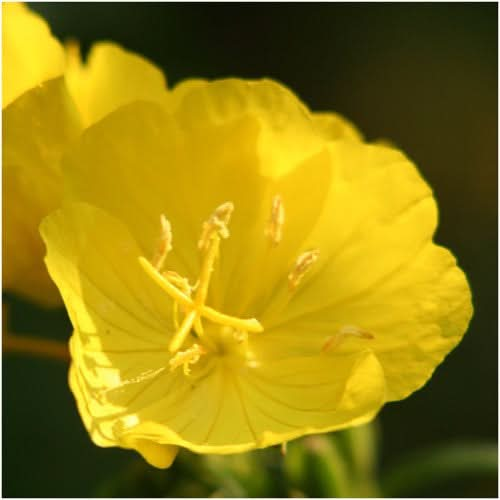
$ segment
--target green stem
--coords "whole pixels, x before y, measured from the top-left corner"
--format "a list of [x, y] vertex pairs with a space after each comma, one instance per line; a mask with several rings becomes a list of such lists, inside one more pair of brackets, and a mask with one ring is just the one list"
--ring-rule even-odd
[[371, 423], [348, 429], [339, 433], [344, 445], [352, 471], [352, 492], [355, 496], [363, 498], [379, 497], [380, 493], [375, 477], [378, 458], [378, 439], [379, 441], [377, 421]]

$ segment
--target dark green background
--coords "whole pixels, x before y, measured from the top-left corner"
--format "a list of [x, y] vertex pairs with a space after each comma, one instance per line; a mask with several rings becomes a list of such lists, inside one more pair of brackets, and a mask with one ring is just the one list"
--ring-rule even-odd
[[[370, 139], [389, 138], [411, 156], [435, 191], [440, 209], [440, 225], [435, 240], [452, 249], [470, 279], [476, 311], [468, 334], [424, 388], [403, 402], [388, 404], [379, 416], [383, 434], [382, 465], [387, 467], [402, 455], [424, 446], [461, 440], [497, 439], [497, 4], [154, 4], [35, 4], [31, 6], [49, 20], [55, 34], [61, 38], [75, 37], [86, 50], [94, 40], [109, 39], [146, 56], [166, 71], [170, 85], [188, 77], [271, 77], [288, 85], [314, 110], [336, 110], [352, 120]], [[8, 355], [3, 360], [3, 496], [92, 496], [101, 481], [125, 467], [136, 456], [132, 452], [94, 447], [85, 433], [66, 383], [66, 367], [54, 362]], [[61, 338], [71, 333], [63, 312], [47, 313], [13, 302], [12, 318], [14, 330]], [[496, 496], [496, 482], [474, 480], [446, 490], [432, 491], [432, 495]]]

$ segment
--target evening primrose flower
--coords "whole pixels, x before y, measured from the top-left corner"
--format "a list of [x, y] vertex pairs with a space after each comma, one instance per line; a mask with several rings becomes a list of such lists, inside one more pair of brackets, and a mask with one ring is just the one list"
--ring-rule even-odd
[[43, 262], [44, 248], [37, 229], [42, 218], [60, 205], [62, 193], [62, 180], [59, 163], [62, 154], [69, 144], [79, 136], [84, 128], [120, 106], [138, 99], [162, 100], [166, 94], [165, 79], [159, 70], [142, 58], [110, 43], [98, 43], [91, 49], [87, 64], [82, 65], [75, 42], [65, 48], [51, 34], [46, 22], [22, 4], [2, 3], [2, 40], [3, 73], [2, 82], [3, 160], [3, 288], [44, 305], [60, 305], [60, 295], [48, 275]]
[[63, 297], [72, 322], [70, 385], [86, 428], [95, 444], [137, 449], [151, 465], [168, 468], [180, 446], [198, 453], [234, 453], [274, 445], [308, 434], [337, 430], [371, 421], [385, 402], [402, 399], [421, 387], [450, 350], [461, 340], [473, 312], [467, 280], [449, 251], [431, 242], [438, 218], [432, 191], [409, 160], [399, 150], [365, 143], [353, 127], [337, 115], [312, 113], [288, 90], [275, 82], [230, 79], [212, 82], [187, 81], [173, 90], [166, 105], [135, 103], [120, 109], [88, 129], [63, 159], [67, 191], [66, 204], [43, 221], [41, 231], [47, 246], [46, 264]]

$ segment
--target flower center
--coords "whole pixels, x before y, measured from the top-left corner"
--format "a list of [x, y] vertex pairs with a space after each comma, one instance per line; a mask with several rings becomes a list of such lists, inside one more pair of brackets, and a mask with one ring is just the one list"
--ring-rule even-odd
[[[228, 224], [234, 207], [230, 201], [219, 206], [203, 225], [198, 247], [202, 256], [201, 269], [196, 284], [192, 287], [187, 279], [172, 271], [162, 271], [168, 253], [172, 247], [172, 237], [170, 224], [164, 215], [160, 216], [161, 228], [160, 242], [156, 253], [151, 262], [140, 256], [139, 261], [145, 271], [173, 300], [173, 314], [176, 331], [169, 344], [169, 351], [175, 355], [170, 361], [171, 370], [183, 365], [184, 374], [189, 375], [190, 371], [189, 365], [196, 363], [207, 350], [218, 352], [227, 351], [228, 337], [237, 345], [247, 340], [248, 334], [262, 332], [263, 328], [256, 318], [245, 319], [224, 314], [206, 305], [208, 290], [215, 262], [219, 255], [221, 239], [229, 238]], [[208, 320], [220, 327], [219, 331], [223, 333], [216, 338], [206, 333], [202, 319]], [[185, 350], [181, 351], [191, 330], [195, 330], [201, 345], [195, 343]], [[183, 315], [183, 319], [179, 323], [179, 309]]]

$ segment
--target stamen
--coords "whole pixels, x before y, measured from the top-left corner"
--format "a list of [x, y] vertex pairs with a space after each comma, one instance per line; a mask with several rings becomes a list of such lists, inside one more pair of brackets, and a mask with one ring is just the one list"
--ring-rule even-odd
[[[167, 270], [167, 271], [162, 272], [162, 276], [168, 280], [172, 284], [176, 287], [183, 293], [189, 297], [191, 297], [193, 288], [189, 283], [188, 279], [181, 276], [174, 271]], [[179, 320], [179, 303], [174, 300], [173, 303], [172, 310], [174, 326], [177, 331], [180, 327]], [[196, 327], [196, 319], [195, 321], [195, 329]]]
[[[213, 215], [216, 224], [227, 225], [234, 210], [234, 204], [231, 202], [225, 202], [216, 208]], [[221, 236], [224, 238], [228, 238], [228, 234], [227, 236]]]
[[147, 274], [172, 298], [177, 301], [181, 305], [188, 307], [192, 306], [191, 298], [180, 291], [161, 274], [157, 272], [157, 271], [148, 260], [141, 256], [138, 257], [139, 262]]
[[171, 372], [181, 365], [183, 366], [183, 371], [186, 376], [189, 376], [191, 372], [190, 366], [198, 362], [201, 356], [207, 352], [198, 344], [193, 344], [190, 348], [184, 351], [177, 352], [174, 357], [170, 359], [169, 363]]
[[[219, 251], [221, 239], [229, 237], [228, 224], [235, 205], [231, 202], [226, 202], [219, 206], [204, 224], [198, 246], [202, 252], [202, 260], [200, 274], [195, 286], [191, 286], [188, 279], [171, 270], [163, 271], [161, 270], [168, 252], [171, 248], [172, 235], [169, 221], [161, 215], [162, 232], [159, 248], [156, 256], [151, 262], [143, 257], [139, 257], [139, 262], [145, 271], [173, 300], [173, 320], [176, 331], [170, 341], [168, 348], [170, 352], [178, 354], [170, 361], [172, 369], [183, 364], [185, 373], [189, 374], [189, 365], [198, 360], [202, 348], [196, 344], [184, 351], [178, 352], [185, 342], [193, 329], [204, 345], [216, 349], [214, 342], [205, 334], [202, 322], [202, 317], [217, 324], [226, 326], [235, 330], [234, 339], [238, 342], [244, 342], [248, 337], [248, 332], [263, 332], [263, 326], [254, 318], [244, 319], [226, 315], [205, 305], [210, 280]], [[179, 323], [179, 312], [185, 315], [180, 325]]]
[[179, 330], [180, 326], [179, 321], [179, 303], [175, 301], [173, 301], [172, 311], [173, 319], [174, 326], [176, 330]]
[[[231, 326], [237, 329], [243, 329], [249, 332], [259, 332], [263, 331], [263, 327], [258, 320], [254, 318], [248, 319], [243, 319], [223, 314], [207, 306], [203, 305], [197, 309], [200, 315], [216, 323]], [[143, 257], [139, 257], [138, 260], [145, 271], [170, 297], [181, 305], [189, 309], [193, 309], [194, 305], [191, 299], [179, 290], [162, 275], [156, 272], [148, 260]]]
[[323, 352], [327, 352], [338, 347], [347, 337], [353, 337], [370, 340], [375, 338], [373, 334], [367, 331], [357, 327], [353, 325], [345, 325], [335, 334], [327, 338], [321, 350]]
[[198, 315], [195, 320], [194, 323], [193, 327], [195, 331], [200, 337], [204, 335], [204, 329], [201, 321], [201, 317]]
[[154, 268], [159, 271], [163, 266], [165, 260], [169, 251], [171, 251], [172, 247], [172, 236], [171, 227], [170, 223], [166, 217], [162, 214], [160, 217], [161, 228], [160, 239], [157, 251], [151, 262]]
[[199, 285], [196, 291], [195, 302], [198, 306], [204, 304], [207, 296], [210, 278], [214, 268], [214, 264], [219, 252], [220, 238], [229, 238], [229, 231], [227, 226], [234, 208], [233, 202], [225, 202], [217, 208], [207, 221], [203, 225], [202, 234], [198, 243], [198, 247], [205, 253], [203, 260], [199, 278]]
[[244, 330], [248, 332], [257, 333], [262, 332], [264, 329], [260, 322], [256, 318], [243, 319], [227, 315], [219, 312], [207, 306], [203, 306], [201, 310], [201, 314], [208, 319], [218, 324], [230, 326], [235, 329]]
[[269, 238], [272, 245], [275, 246], [279, 244], [282, 239], [282, 230], [285, 219], [285, 215], [284, 208], [281, 196], [278, 194], [273, 197], [272, 201], [271, 216], [265, 231], [265, 235]]
[[319, 249], [312, 249], [314, 250], [307, 251], [300, 255], [297, 259], [294, 267], [288, 276], [288, 282], [290, 291], [294, 291], [297, 287], [301, 281], [303, 277], [308, 271], [311, 267], [318, 259], [320, 254]]
[[192, 310], [185, 316], [180, 328], [176, 332], [169, 345], [169, 352], [176, 352], [182, 345], [190, 332], [191, 328], [192, 328], [197, 316], [197, 310]]
[[208, 220], [203, 223], [202, 229], [202, 233], [198, 242], [198, 248], [205, 251], [208, 250], [211, 238], [217, 235], [224, 239], [229, 238], [229, 231], [227, 227], [234, 208], [233, 202], [225, 202], [216, 208], [215, 210]]

